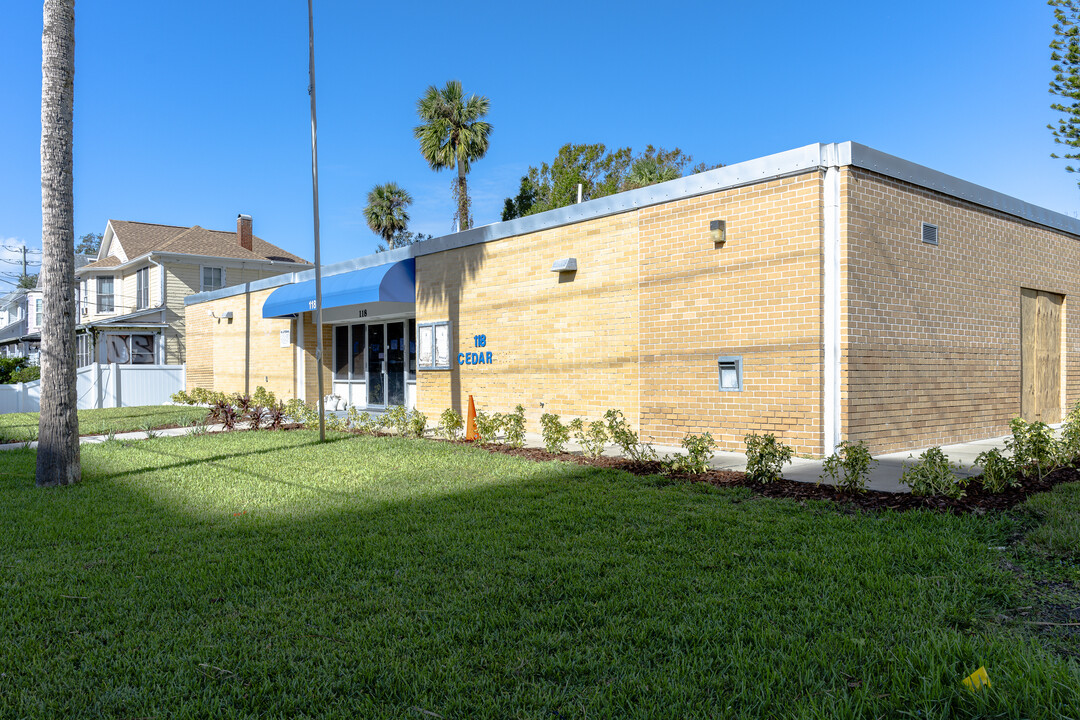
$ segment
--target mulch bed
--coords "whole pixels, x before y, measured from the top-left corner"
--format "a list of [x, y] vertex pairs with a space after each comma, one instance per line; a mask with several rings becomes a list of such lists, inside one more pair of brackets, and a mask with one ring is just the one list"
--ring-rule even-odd
[[[976, 477], [970, 480], [964, 498], [914, 496], [908, 493], [891, 493], [869, 490], [862, 493], [847, 493], [829, 485], [800, 482], [784, 479], [764, 485], [750, 482], [744, 472], [712, 470], [700, 474], [671, 476], [675, 482], [700, 482], [722, 487], [747, 487], [758, 496], [799, 500], [830, 500], [845, 508], [874, 511], [885, 510], [905, 511], [920, 508], [957, 514], [1005, 510], [1024, 501], [1031, 494], [1047, 491], [1059, 483], [1080, 481], [1080, 471], [1070, 466], [1053, 471], [1042, 479], [1025, 478], [1021, 487], [994, 494], [987, 492]], [[537, 461], [561, 460], [594, 467], [619, 469], [636, 475], [662, 475], [661, 465], [657, 462], [638, 463], [619, 457], [590, 458], [572, 453], [552, 454], [537, 448], [515, 448], [503, 445], [481, 445], [487, 450]]]

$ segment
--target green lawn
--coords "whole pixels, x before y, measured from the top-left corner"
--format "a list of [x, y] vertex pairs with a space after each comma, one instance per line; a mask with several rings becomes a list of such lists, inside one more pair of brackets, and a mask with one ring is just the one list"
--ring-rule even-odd
[[[1080, 717], [1080, 667], [1036, 639], [1031, 626], [1000, 618], [1023, 602], [1021, 580], [1000, 566], [1002, 547], [1039, 528], [1034, 515], [850, 514], [828, 506], [753, 498], [746, 490], [721, 491], [557, 463], [535, 463], [438, 442], [352, 437], [318, 445], [314, 433], [294, 431], [171, 438], [83, 447], [83, 483], [47, 490], [33, 488], [34, 451], [19, 450], [0, 456], [0, 639], [0, 717], [191, 717], [504, 718], [891, 717]], [[994, 687], [978, 697], [961, 687], [960, 679], [985, 664]]]
[[[207, 408], [184, 406], [146, 406], [142, 407], [111, 408], [96, 410], [78, 410], [80, 435], [143, 430], [148, 426], [156, 428], [172, 426], [186, 426], [206, 418], [208, 413]], [[39, 413], [0, 413], [0, 442], [19, 442], [37, 438]]]

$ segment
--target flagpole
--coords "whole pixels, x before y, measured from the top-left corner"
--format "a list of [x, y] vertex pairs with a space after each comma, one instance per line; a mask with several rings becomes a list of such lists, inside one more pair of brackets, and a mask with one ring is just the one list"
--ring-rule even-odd
[[320, 443], [325, 441], [325, 413], [323, 367], [323, 337], [322, 322], [321, 265], [319, 219], [316, 119], [315, 60], [314, 49], [313, 0], [308, 0], [309, 20], [309, 88], [311, 115], [312, 169], [314, 240], [316, 351]]

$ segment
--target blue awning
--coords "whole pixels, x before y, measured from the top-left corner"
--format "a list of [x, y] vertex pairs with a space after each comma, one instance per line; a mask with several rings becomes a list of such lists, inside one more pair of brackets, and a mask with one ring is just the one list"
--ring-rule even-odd
[[[415, 303], [415, 259], [410, 259], [333, 275], [322, 279], [322, 305], [324, 309], [375, 302], [392, 302]], [[315, 301], [315, 284], [314, 279], [281, 287], [271, 293], [263, 305], [262, 316], [266, 318], [290, 317], [314, 309]]]

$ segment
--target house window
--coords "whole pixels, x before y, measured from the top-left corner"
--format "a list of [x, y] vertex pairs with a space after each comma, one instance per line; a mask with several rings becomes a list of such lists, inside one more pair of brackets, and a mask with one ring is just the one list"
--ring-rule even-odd
[[202, 272], [201, 291], [211, 291], [220, 289], [225, 287], [225, 269], [221, 267], [203, 267]]
[[719, 380], [719, 390], [726, 392], [737, 392], [742, 391], [743, 387], [742, 368], [742, 360], [741, 356], [732, 356], [718, 358]]
[[97, 278], [97, 313], [109, 313], [114, 312], [114, 278], [111, 276], [102, 276]]
[[156, 336], [152, 334], [113, 335], [105, 335], [106, 363], [129, 364], [155, 364], [156, 356]]
[[136, 309], [140, 310], [148, 308], [150, 304], [149, 299], [149, 287], [150, 283], [149, 272], [149, 267], [140, 269], [136, 273]]
[[76, 339], [76, 344], [77, 367], [84, 367], [91, 364], [92, 360], [91, 355], [91, 337], [87, 334], [79, 334]]
[[450, 369], [450, 323], [446, 321], [428, 323], [418, 323], [417, 328], [417, 367], [421, 370], [427, 370]]
[[35, 299], [35, 319], [34, 324], [40, 326], [42, 323], [42, 312], [43, 302], [41, 298]]

